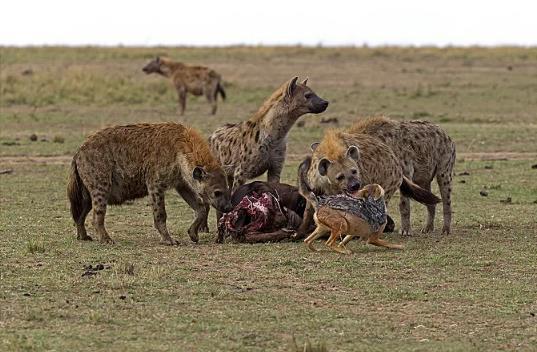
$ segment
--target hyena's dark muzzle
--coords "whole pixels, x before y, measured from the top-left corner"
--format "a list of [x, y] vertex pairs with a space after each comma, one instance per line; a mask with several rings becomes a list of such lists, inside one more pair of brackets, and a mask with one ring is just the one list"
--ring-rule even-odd
[[315, 96], [310, 100], [310, 104], [309, 108], [310, 112], [315, 114], [324, 112], [329, 104], [329, 102], [317, 96]]
[[360, 190], [361, 186], [361, 184], [359, 180], [355, 178], [350, 178], [347, 183], [347, 192], [352, 193], [356, 192], [356, 191]]

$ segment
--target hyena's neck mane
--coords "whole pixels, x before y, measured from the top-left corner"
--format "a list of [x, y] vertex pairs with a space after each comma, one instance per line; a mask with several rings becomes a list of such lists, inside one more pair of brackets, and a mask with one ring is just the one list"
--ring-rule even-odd
[[186, 67], [186, 65], [180, 62], [175, 62], [167, 58], [162, 58], [160, 59], [161, 63], [161, 69], [159, 73], [164, 76], [166, 77], [170, 77], [176, 72], [182, 70]]
[[324, 157], [333, 162], [337, 161], [341, 161], [344, 157], [347, 150], [347, 146], [344, 141], [344, 135], [341, 130], [333, 129], [328, 129], [325, 133], [321, 141], [318, 146], [315, 150], [314, 154], [318, 157], [319, 161], [323, 157]]
[[186, 161], [189, 170], [193, 170], [197, 166], [201, 166], [208, 172], [217, 171], [221, 167], [219, 162], [213, 155], [206, 139], [202, 137], [198, 131], [192, 128], [182, 126], [182, 133], [177, 133], [172, 136], [173, 144], [179, 146], [185, 161]]
[[285, 93], [287, 84], [284, 84], [269, 97], [252, 117], [248, 121], [260, 126], [260, 129], [268, 136], [274, 140], [285, 138], [287, 134], [299, 116], [292, 113], [289, 109], [289, 105], [285, 100]]
[[344, 136], [341, 130], [331, 129], [326, 131], [320, 143], [313, 153], [311, 165], [307, 175], [311, 185], [318, 194], [335, 194], [340, 193], [338, 186], [330, 181], [329, 177], [323, 176], [319, 173], [318, 168], [320, 160], [324, 158], [328, 159], [331, 163], [340, 163], [344, 160], [347, 149], [347, 147], [343, 139]]

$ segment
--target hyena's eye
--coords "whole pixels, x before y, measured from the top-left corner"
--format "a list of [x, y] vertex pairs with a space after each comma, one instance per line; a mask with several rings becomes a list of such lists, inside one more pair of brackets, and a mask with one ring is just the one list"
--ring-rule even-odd
[[219, 191], [215, 191], [214, 193], [214, 197], [217, 198], [221, 197], [223, 194], [223, 192]]
[[343, 174], [341, 174], [337, 176], [336, 179], [338, 181], [343, 181], [345, 177]]
[[308, 94], [307, 92], [304, 96], [306, 100], [307, 98], [307, 100], [311, 98], [313, 94], [308, 92]]
[[357, 174], [357, 170], [356, 169], [352, 169], [351, 172], [354, 176], [355, 175]]

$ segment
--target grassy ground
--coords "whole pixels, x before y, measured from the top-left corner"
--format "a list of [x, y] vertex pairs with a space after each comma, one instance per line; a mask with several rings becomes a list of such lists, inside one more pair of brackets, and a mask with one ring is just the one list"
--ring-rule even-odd
[[[89, 350], [290, 351], [293, 335], [299, 341], [325, 342], [329, 351], [386, 350], [417, 351], [444, 351], [535, 350], [537, 343], [537, 291], [535, 287], [537, 260], [537, 170], [531, 168], [537, 159], [537, 49], [498, 48], [494, 49], [398, 49], [242, 48], [208, 49], [162, 48], [143, 49], [49, 48], [16, 49], [0, 48], [0, 170], [13, 169], [13, 174], [0, 174], [0, 350]], [[88, 133], [107, 125], [140, 121], [177, 120], [174, 92], [166, 80], [141, 73], [142, 65], [155, 54], [165, 54], [188, 62], [208, 64], [223, 74], [229, 99], [220, 105], [217, 116], [208, 115], [209, 106], [201, 99], [188, 99], [185, 121], [208, 133], [223, 123], [246, 119], [275, 87], [294, 75], [309, 76], [312, 89], [332, 102], [324, 115], [303, 117], [304, 127], [295, 127], [290, 133], [289, 162], [284, 171], [284, 181], [292, 183], [298, 160], [306, 154], [310, 143], [318, 139], [326, 125], [320, 123], [321, 117], [336, 117], [341, 127], [364, 115], [384, 113], [398, 119], [423, 118], [437, 122], [455, 138], [459, 154], [455, 172], [469, 171], [469, 176], [455, 176], [453, 236], [418, 234], [426, 214], [422, 206], [413, 203], [414, 237], [391, 236], [392, 241], [405, 243], [407, 251], [393, 252], [352, 243], [355, 255], [343, 256], [327, 252], [309, 253], [301, 243], [214, 245], [214, 235], [202, 234], [200, 244], [191, 244], [185, 232], [192, 218], [182, 199], [170, 192], [167, 199], [170, 229], [182, 244], [174, 248], [159, 246], [146, 199], [110, 209], [106, 222], [116, 246], [76, 242], [65, 193], [69, 157]], [[103, 264], [104, 270], [88, 271], [85, 266]], [[39, 139], [33, 143], [29, 138], [34, 132]], [[395, 198], [390, 211], [397, 215]], [[488, 197], [478, 195], [484, 189]]]

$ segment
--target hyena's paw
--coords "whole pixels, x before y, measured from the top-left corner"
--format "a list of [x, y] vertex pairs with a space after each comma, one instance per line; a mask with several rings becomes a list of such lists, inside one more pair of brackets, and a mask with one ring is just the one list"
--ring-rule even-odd
[[77, 240], [84, 241], [93, 241], [93, 238], [88, 235], [82, 236], [78, 235], [77, 238]]
[[409, 236], [413, 235], [411, 233], [411, 229], [409, 228], [401, 228], [400, 233], [401, 236]]
[[209, 229], [207, 222], [205, 222], [201, 224], [200, 225], [198, 229], [198, 231], [204, 233], [208, 233], [210, 232]]
[[108, 236], [104, 237], [101, 237], [99, 241], [101, 242], [99, 243], [106, 244], [115, 244], [115, 242]]
[[195, 229], [190, 229], [188, 232], [189, 236], [192, 241], [192, 242], [197, 243], [199, 242], [199, 237], [197, 231], [193, 230]]
[[434, 231], [434, 224], [427, 224], [426, 226], [422, 228], [421, 233], [425, 234], [430, 233]]
[[443, 227], [442, 231], [442, 235], [449, 235], [451, 232], [451, 228], [449, 227]]
[[222, 244], [226, 241], [225, 240], [224, 234], [222, 234], [219, 232], [216, 237], [215, 243]]
[[171, 238], [163, 239], [160, 242], [160, 244], [170, 246], [175, 246], [179, 244], [180, 243], [176, 240], [170, 237]]

